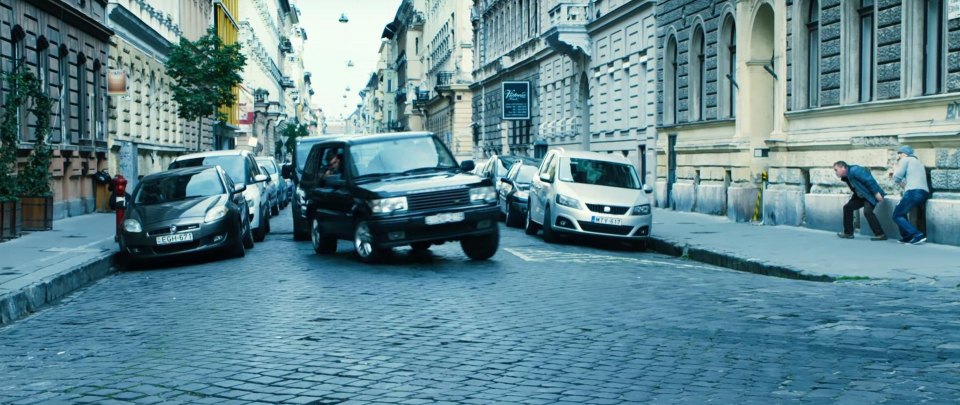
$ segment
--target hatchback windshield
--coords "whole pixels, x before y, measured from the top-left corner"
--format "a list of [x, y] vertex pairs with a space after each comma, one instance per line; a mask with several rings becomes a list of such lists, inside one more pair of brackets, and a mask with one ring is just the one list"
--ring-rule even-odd
[[248, 177], [245, 168], [245, 158], [242, 156], [226, 155], [224, 156], [213, 156], [192, 158], [174, 161], [170, 165], [170, 169], [186, 167], [204, 166], [202, 165], [214, 166], [219, 165], [231, 178], [235, 182], [241, 184], [253, 184], [253, 177]]
[[623, 188], [632, 189], [639, 189], [641, 186], [635, 170], [633, 166], [625, 164], [611, 162], [574, 158], [570, 158], [566, 164], [561, 164], [560, 180], [577, 183]]
[[401, 173], [419, 171], [430, 172], [428, 171], [453, 169], [458, 167], [454, 158], [442, 143], [429, 136], [422, 137], [384, 140], [377, 142], [358, 144], [350, 147], [350, 169], [354, 176]]
[[520, 166], [520, 168], [516, 178], [516, 183], [526, 184], [530, 184], [534, 176], [537, 173], [538, 169], [536, 166], [526, 165]]
[[197, 173], [174, 176], [163, 176], [154, 178], [144, 179], [140, 184], [134, 200], [138, 204], [153, 204], [176, 201], [193, 198], [213, 196], [225, 193], [223, 185], [215, 170], [208, 170]]

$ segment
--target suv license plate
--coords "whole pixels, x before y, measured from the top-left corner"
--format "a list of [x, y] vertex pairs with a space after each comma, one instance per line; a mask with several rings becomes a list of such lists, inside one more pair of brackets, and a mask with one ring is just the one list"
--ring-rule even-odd
[[432, 225], [455, 222], [459, 222], [464, 220], [464, 213], [460, 212], [454, 213], [443, 213], [435, 215], [424, 217], [426, 225]]
[[156, 243], [159, 245], [164, 245], [171, 244], [175, 243], [188, 242], [193, 240], [193, 233], [183, 233], [181, 234], [177, 234], [157, 236], [156, 239]]
[[604, 217], [598, 216], [592, 216], [592, 222], [594, 223], [612, 225], [621, 225], [621, 219], [617, 218]]

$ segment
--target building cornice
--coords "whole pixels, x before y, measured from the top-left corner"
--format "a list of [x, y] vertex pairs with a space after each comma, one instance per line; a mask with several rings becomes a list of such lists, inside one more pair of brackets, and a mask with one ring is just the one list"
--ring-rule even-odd
[[143, 51], [153, 53], [160, 56], [165, 59], [170, 49], [171, 43], [155, 30], [137, 17], [129, 10], [123, 6], [118, 4], [108, 12], [108, 18], [112, 26], [117, 29], [115, 32], [117, 36], [138, 47]]
[[[53, 16], [58, 17], [65, 22], [87, 33], [104, 42], [108, 41], [110, 37], [114, 35], [114, 31], [107, 26], [104, 22], [97, 21], [86, 14], [72, 7], [68, 6], [66, 2], [62, 1], [42, 0], [24, 0], [24, 1]], [[96, 0], [101, 4], [106, 6], [106, 0]]]

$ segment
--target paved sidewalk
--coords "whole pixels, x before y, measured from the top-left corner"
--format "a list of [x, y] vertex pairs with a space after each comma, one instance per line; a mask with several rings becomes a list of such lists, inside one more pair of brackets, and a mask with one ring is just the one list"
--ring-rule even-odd
[[58, 300], [71, 292], [113, 272], [112, 257], [118, 248], [114, 240], [115, 215], [111, 213], [96, 213], [54, 221], [54, 230], [27, 233], [19, 238], [0, 243], [0, 325], [7, 324], [34, 312], [44, 305]]
[[960, 247], [928, 243], [920, 245], [899, 244], [896, 240], [871, 241], [869, 237], [857, 234], [854, 240], [839, 239], [835, 233], [790, 226], [768, 226], [733, 222], [725, 217], [655, 209], [651, 249], [668, 254], [679, 255], [686, 254], [690, 259], [730, 268], [783, 277], [825, 281], [863, 278], [885, 280], [897, 280], [960, 288]]

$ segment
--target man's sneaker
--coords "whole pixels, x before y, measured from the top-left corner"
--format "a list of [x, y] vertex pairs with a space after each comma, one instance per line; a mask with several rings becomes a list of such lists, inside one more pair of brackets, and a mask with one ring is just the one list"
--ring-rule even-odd
[[898, 242], [900, 244], [906, 244], [910, 243], [913, 238], [913, 237], [910, 236], [899, 239]]
[[840, 232], [836, 234], [838, 235], [837, 236], [844, 239], [852, 239], [855, 237], [851, 234], [843, 233], [844, 232]]
[[917, 245], [925, 243], [927, 238], [924, 234], [920, 233], [912, 238], [909, 243], [914, 244], [912, 245]]
[[876, 235], [872, 237], [871, 238], [872, 241], [882, 241], [887, 240], [887, 238], [885, 234], [879, 234], [881, 235]]

